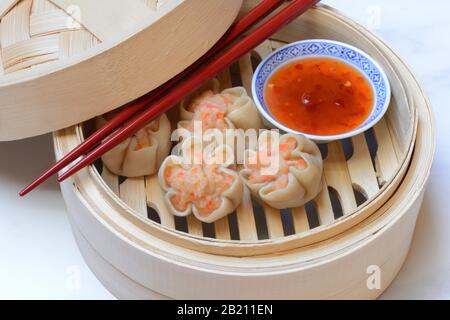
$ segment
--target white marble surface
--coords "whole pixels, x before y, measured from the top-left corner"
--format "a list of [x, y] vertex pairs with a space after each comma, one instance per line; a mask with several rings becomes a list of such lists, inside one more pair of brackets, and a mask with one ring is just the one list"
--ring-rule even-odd
[[[450, 0], [429, 0], [425, 5], [420, 0], [328, 0], [324, 3], [334, 6], [361, 23], [366, 24], [390, 43], [414, 69], [430, 96], [436, 116], [438, 136], [438, 150], [423, 208], [419, 220], [411, 251], [406, 263], [396, 280], [382, 297], [386, 299], [450, 299], [450, 251], [448, 247], [450, 240], [450, 198], [447, 193], [450, 188], [450, 134], [450, 109], [448, 105], [450, 90], [450, 28], [448, 16]], [[52, 162], [51, 136], [47, 136], [16, 142], [0, 143], [0, 298], [59, 299], [109, 299], [113, 298], [96, 279], [85, 264], [76, 247], [65, 213], [64, 204], [57, 185], [52, 181], [25, 199], [18, 199], [17, 190]]]

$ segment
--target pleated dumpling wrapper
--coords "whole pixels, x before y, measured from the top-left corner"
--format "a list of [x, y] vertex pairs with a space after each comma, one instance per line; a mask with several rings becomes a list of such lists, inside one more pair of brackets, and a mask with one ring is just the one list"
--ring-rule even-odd
[[250, 129], [262, 129], [264, 125], [259, 113], [253, 100], [248, 95], [246, 89], [242, 87], [238, 87], [227, 89], [220, 91], [220, 84], [216, 78], [206, 83], [194, 93], [180, 104], [180, 120], [178, 127], [194, 133], [194, 120], [200, 121], [203, 132], [209, 129], [217, 129], [221, 130], [232, 129], [241, 129], [245, 130]]
[[[117, 175], [131, 178], [152, 175], [157, 173], [160, 166], [169, 153], [172, 145], [171, 140], [171, 126], [167, 117], [164, 113], [162, 116], [146, 125], [130, 138], [126, 139], [114, 148], [102, 156], [103, 164], [113, 173]], [[97, 127], [102, 126], [107, 120], [104, 116], [96, 118]]]
[[315, 198], [321, 190], [322, 185], [323, 163], [320, 151], [316, 144], [302, 136], [290, 134], [281, 135], [276, 131], [265, 131], [259, 136], [256, 150], [247, 150], [246, 152], [244, 168], [240, 171], [240, 175], [245, 184], [248, 186], [252, 194], [270, 206], [277, 209], [295, 208], [301, 206]]
[[159, 173], [160, 185], [164, 193], [164, 198], [169, 211], [176, 216], [187, 216], [193, 213], [197, 219], [206, 223], [212, 223], [233, 212], [241, 202], [243, 189], [243, 185], [238, 173], [232, 169], [234, 165], [234, 152], [229, 145], [213, 143], [204, 144], [201, 138], [192, 136], [182, 142], [180, 155], [172, 155], [166, 158], [161, 167]]

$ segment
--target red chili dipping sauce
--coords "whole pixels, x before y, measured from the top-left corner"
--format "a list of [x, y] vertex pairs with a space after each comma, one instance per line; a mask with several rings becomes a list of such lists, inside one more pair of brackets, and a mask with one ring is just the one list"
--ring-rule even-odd
[[265, 95], [267, 105], [274, 118], [287, 127], [300, 132], [315, 135], [336, 135], [349, 132], [363, 124], [371, 113], [374, 102], [374, 93], [368, 80], [360, 71], [342, 61], [330, 58], [309, 58], [287, 64], [275, 72], [270, 78], [267, 83]]

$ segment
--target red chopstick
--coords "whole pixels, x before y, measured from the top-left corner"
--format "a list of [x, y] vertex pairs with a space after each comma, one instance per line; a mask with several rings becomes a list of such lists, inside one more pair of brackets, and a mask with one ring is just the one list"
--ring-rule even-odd
[[185, 96], [197, 88], [203, 83], [214, 76], [222, 70], [232, 64], [242, 56], [264, 41], [282, 27], [290, 22], [320, 1], [318, 0], [293, 0], [290, 4], [273, 17], [256, 28], [247, 36], [240, 40], [223, 53], [208, 64], [199, 69], [189, 80], [180, 83], [176, 86], [164, 97], [155, 102], [150, 108], [133, 118], [122, 128], [109, 137], [93, 151], [84, 157], [72, 167], [57, 178], [60, 183], [85, 167], [91, 164], [97, 159], [120, 143], [120, 142], [134, 134], [138, 130], [161, 114], [169, 110], [172, 106], [176, 104]]
[[263, 0], [232, 26], [217, 44], [209, 51], [192, 65], [184, 71], [158, 88], [137, 100], [131, 105], [121, 111], [116, 115], [102, 127], [96, 131], [79, 145], [57, 162], [40, 176], [26, 187], [20, 191], [19, 195], [24, 196], [36, 188], [62, 169], [99, 143], [127, 120], [144, 109], [152, 102], [159, 98], [180, 80], [184, 78], [204, 63], [211, 57], [221, 51], [228, 46], [246, 31], [262, 19], [271, 13], [286, 0]]

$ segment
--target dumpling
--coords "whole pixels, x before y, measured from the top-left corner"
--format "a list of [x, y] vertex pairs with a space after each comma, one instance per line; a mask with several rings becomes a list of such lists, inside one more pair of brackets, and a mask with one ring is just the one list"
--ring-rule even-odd
[[[165, 114], [147, 125], [130, 138], [125, 140], [114, 148], [102, 156], [103, 164], [113, 173], [120, 176], [131, 177], [138, 177], [156, 174], [165, 157], [170, 153], [171, 145], [171, 125]], [[105, 116], [97, 117], [97, 127], [102, 126], [106, 121]]]
[[245, 160], [244, 168], [241, 170], [240, 175], [243, 181], [249, 188], [252, 194], [270, 206], [277, 209], [293, 208], [301, 206], [313, 199], [317, 196], [321, 189], [322, 185], [323, 162], [320, 151], [316, 144], [302, 136], [290, 134], [281, 135], [275, 131], [265, 131], [259, 136], [257, 150], [247, 150]]
[[254, 129], [258, 130], [264, 128], [264, 125], [260, 115], [252, 98], [249, 97], [245, 88], [241, 87], [233, 87], [235, 88], [226, 89], [222, 91], [221, 95], [228, 100], [228, 112], [226, 116], [235, 126], [237, 128], [244, 129], [242, 130]]
[[255, 129], [257, 130], [263, 128], [263, 122], [255, 105], [253, 100], [249, 97], [244, 87], [237, 87], [224, 90], [220, 92], [220, 85], [216, 78], [207, 83], [180, 104], [180, 116], [181, 120], [178, 127], [186, 129], [193, 132], [193, 120], [201, 121], [203, 131], [210, 129], [217, 129], [221, 130], [232, 129]]
[[230, 147], [224, 144], [209, 143], [205, 146], [199, 137], [190, 137], [182, 142], [180, 156], [172, 155], [166, 158], [159, 171], [159, 179], [162, 190], [165, 194], [164, 198], [170, 212], [177, 216], [186, 216], [192, 213], [199, 220], [206, 223], [212, 223], [233, 212], [241, 202], [243, 189], [243, 184], [237, 172], [231, 168], [234, 163], [234, 152]]

